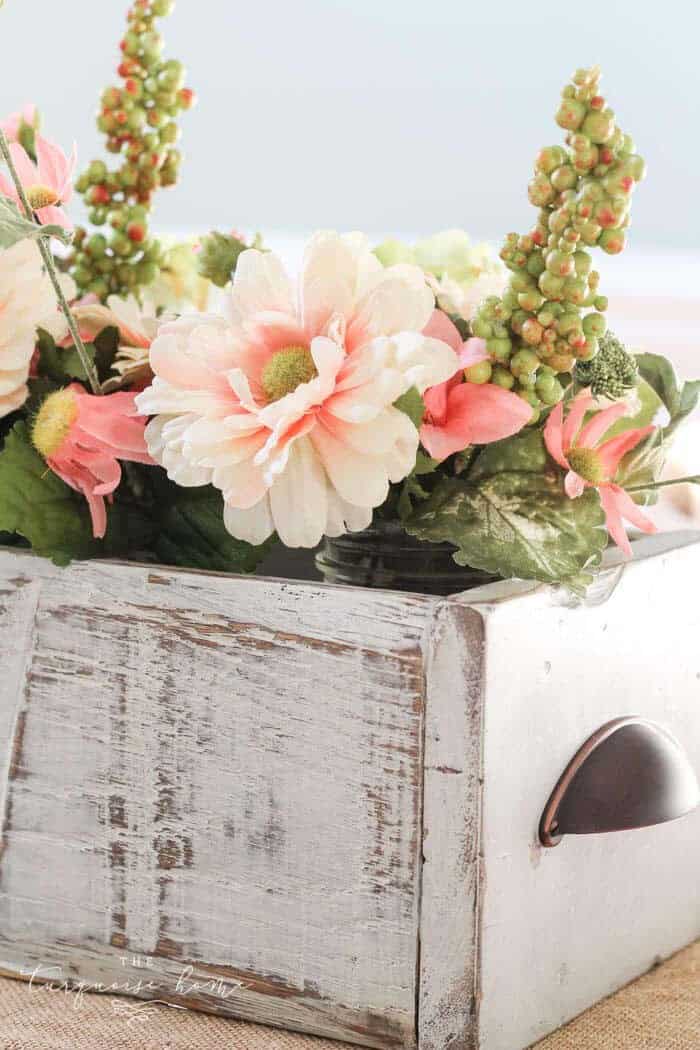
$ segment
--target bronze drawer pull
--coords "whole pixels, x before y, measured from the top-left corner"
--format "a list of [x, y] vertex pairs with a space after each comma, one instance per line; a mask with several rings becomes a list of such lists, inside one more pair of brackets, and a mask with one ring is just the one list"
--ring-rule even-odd
[[676, 819], [690, 812], [700, 804], [700, 790], [695, 773], [684, 750], [674, 736], [661, 725], [637, 716], [627, 716], [610, 721], [592, 734], [572, 758], [553, 791], [541, 818], [539, 830], [540, 842], [547, 847], [557, 846], [565, 834], [589, 834], [642, 828]]

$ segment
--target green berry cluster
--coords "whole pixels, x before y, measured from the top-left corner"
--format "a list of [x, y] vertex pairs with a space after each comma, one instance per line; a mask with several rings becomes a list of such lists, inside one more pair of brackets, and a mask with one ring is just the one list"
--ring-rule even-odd
[[76, 249], [71, 271], [80, 291], [96, 293], [103, 300], [110, 294], [125, 295], [151, 283], [159, 273], [162, 249], [149, 235], [148, 220], [155, 190], [176, 184], [182, 154], [174, 147], [181, 133], [176, 119], [181, 110], [192, 108], [195, 93], [184, 86], [184, 67], [179, 61], [162, 59], [163, 40], [155, 27], [155, 20], [171, 13], [174, 0], [136, 0], [128, 13], [128, 27], [120, 46], [124, 56], [117, 70], [123, 85], [109, 87], [103, 92], [97, 126], [107, 137], [107, 151], [122, 156], [122, 165], [112, 172], [102, 160], [94, 160], [75, 182], [89, 207], [89, 222], [96, 227], [111, 226], [112, 233], [76, 231]]
[[528, 186], [529, 201], [539, 209], [538, 222], [528, 235], [509, 234], [500, 255], [512, 274], [503, 296], [485, 298], [471, 323], [472, 333], [485, 339], [494, 363], [489, 381], [516, 392], [532, 406], [534, 423], [543, 409], [560, 401], [575, 362], [593, 360], [606, 329], [607, 298], [598, 292], [599, 274], [593, 270], [589, 248], [596, 246], [613, 255], [623, 250], [632, 190], [644, 174], [644, 160], [634, 152], [633, 141], [618, 128], [614, 114], [598, 91], [599, 68], [579, 69], [564, 90], [555, 121], [567, 131], [566, 148], [558, 145], [543, 148], [536, 158], [535, 173]]
[[198, 260], [198, 271], [200, 275], [210, 281], [218, 287], [223, 288], [229, 283], [235, 270], [239, 256], [248, 246], [239, 236], [213, 231], [201, 240], [201, 249]]
[[575, 367], [575, 380], [580, 387], [590, 387], [593, 395], [597, 397], [602, 396], [615, 401], [636, 385], [638, 378], [638, 368], [636, 360], [613, 333], [608, 330], [599, 341], [599, 352], [589, 361], [578, 360]]

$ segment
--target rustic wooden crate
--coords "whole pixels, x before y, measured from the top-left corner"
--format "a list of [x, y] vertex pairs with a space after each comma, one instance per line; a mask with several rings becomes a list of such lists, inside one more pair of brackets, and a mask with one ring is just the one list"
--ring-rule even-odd
[[563, 766], [590, 732], [615, 715], [638, 713], [668, 725], [700, 768], [700, 606], [689, 589], [700, 577], [700, 534], [640, 541], [634, 564], [606, 576], [607, 598], [573, 609], [549, 589], [502, 583], [447, 599], [274, 579], [232, 577], [92, 561], [61, 570], [28, 554], [0, 550], [0, 970], [17, 976], [85, 982], [383, 1048], [519, 1050], [700, 934], [700, 813], [647, 830], [567, 839], [554, 851], [539, 847], [536, 827], [545, 802]]

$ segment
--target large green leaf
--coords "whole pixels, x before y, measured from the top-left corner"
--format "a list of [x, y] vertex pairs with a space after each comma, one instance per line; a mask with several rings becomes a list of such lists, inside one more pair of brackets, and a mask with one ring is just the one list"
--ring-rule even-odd
[[508, 578], [534, 579], [549, 583], [565, 583], [577, 589], [587, 582], [585, 572], [599, 565], [602, 553], [607, 544], [604, 517], [597, 492], [591, 488], [577, 499], [569, 499], [564, 492], [561, 479], [546, 474], [506, 471], [472, 482], [459, 478], [445, 479], [404, 524], [406, 531], [419, 538], [432, 541], [447, 541], [459, 548], [454, 558], [459, 563]]
[[40, 225], [29, 220], [22, 215], [14, 202], [5, 196], [0, 195], [0, 249], [6, 249], [25, 239], [39, 240], [55, 237], [67, 244], [71, 242], [71, 238], [62, 227], [54, 225]]
[[52, 558], [56, 564], [65, 565], [73, 558], [88, 557], [96, 553], [87, 503], [49, 469], [41, 456], [32, 446], [26, 422], [22, 421], [16, 423], [6, 439], [0, 455], [0, 531], [18, 534], [26, 538], [37, 553]]
[[251, 573], [273, 544], [269, 541], [260, 546], [253, 546], [230, 535], [224, 525], [223, 516], [224, 510], [221, 492], [210, 486], [195, 488], [181, 488], [169, 483], [160, 490], [159, 529], [152, 546], [158, 560], [167, 564], [217, 571], [241, 573]]
[[480, 451], [468, 474], [469, 481], [476, 480], [506, 471], [543, 473], [547, 468], [550, 461], [545, 447], [541, 428], [526, 428], [513, 436], [487, 445]]

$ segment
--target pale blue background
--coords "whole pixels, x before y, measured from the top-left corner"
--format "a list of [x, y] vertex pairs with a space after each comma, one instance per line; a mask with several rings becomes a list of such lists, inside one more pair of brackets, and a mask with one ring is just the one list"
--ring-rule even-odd
[[[526, 230], [534, 216], [524, 194], [534, 154], [542, 144], [560, 140], [552, 119], [562, 84], [575, 66], [598, 61], [604, 66], [604, 92], [649, 162], [649, 177], [635, 200], [633, 240], [636, 246], [688, 252], [700, 250], [700, 141], [699, 8], [695, 0], [650, 3], [645, 0], [539, 0], [471, 3], [466, 0], [254, 0], [182, 0], [165, 23], [168, 56], [183, 58], [201, 101], [183, 120], [186, 158], [181, 185], [159, 197], [158, 222], [172, 229], [222, 227], [292, 231], [323, 227], [426, 231], [462, 225], [478, 236], [499, 237], [509, 229]], [[92, 118], [100, 89], [110, 80], [127, 0], [6, 0], [0, 14], [1, 114], [32, 98], [45, 110], [45, 132], [64, 143], [77, 138], [83, 161], [91, 158], [99, 142]]]

